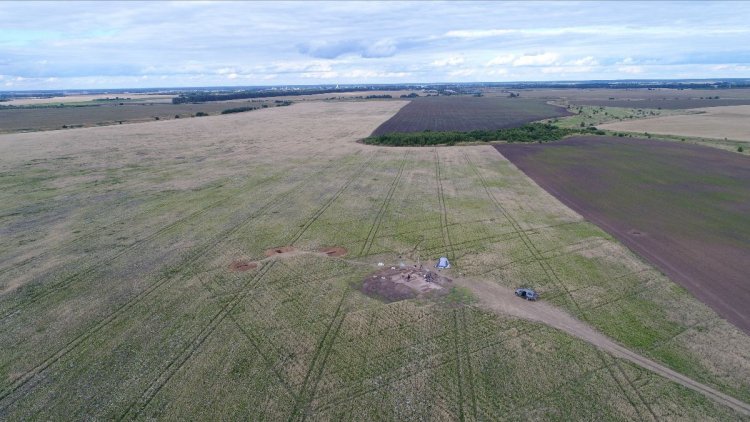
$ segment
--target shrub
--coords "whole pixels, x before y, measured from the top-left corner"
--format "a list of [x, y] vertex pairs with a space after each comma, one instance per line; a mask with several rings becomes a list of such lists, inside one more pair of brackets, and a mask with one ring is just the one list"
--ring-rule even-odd
[[221, 114], [227, 114], [245, 112], [255, 110], [255, 107], [250, 107], [244, 106], [246, 107], [238, 107], [234, 108], [226, 109], [221, 112]]
[[195, 116], [198, 117], [203, 117], [208, 116], [208, 114], [204, 112], [197, 112]]
[[744, 148], [742, 146], [738, 146], [737, 151], [738, 152], [742, 153], [743, 151], [744, 153]]

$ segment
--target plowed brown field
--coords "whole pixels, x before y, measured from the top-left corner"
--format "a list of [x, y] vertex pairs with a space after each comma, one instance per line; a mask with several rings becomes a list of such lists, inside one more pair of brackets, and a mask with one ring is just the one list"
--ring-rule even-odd
[[750, 282], [750, 226], [748, 218], [750, 211], [750, 159], [740, 155], [701, 146], [644, 140], [603, 137], [576, 137], [557, 143], [538, 145], [497, 145], [496, 149], [544, 188], [570, 207], [614, 236], [714, 309], [722, 316], [750, 334]]

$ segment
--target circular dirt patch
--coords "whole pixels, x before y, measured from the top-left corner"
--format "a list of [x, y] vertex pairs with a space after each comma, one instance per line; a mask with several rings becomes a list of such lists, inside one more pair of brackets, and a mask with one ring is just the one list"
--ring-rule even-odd
[[383, 269], [367, 276], [363, 281], [361, 291], [369, 296], [374, 296], [391, 302], [420, 297], [438, 297], [448, 293], [451, 280], [432, 271], [414, 267], [402, 267], [404, 268]]
[[235, 271], [242, 272], [257, 268], [258, 264], [254, 262], [236, 261], [235, 261], [230, 264], [230, 270]]
[[345, 248], [341, 247], [327, 247], [319, 249], [319, 252], [323, 253], [329, 256], [336, 257], [340, 257], [345, 256], [348, 252]]
[[284, 246], [282, 247], [278, 247], [269, 249], [265, 251], [265, 256], [268, 257], [296, 251], [295, 247], [289, 246]]

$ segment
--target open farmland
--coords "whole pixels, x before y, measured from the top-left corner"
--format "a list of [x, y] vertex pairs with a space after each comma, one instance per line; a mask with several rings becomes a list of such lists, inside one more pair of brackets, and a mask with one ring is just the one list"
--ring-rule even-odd
[[158, 119], [173, 119], [178, 115], [182, 118], [193, 116], [197, 113], [218, 114], [223, 110], [243, 104], [250, 106], [261, 107], [260, 102], [251, 103], [246, 101], [242, 103], [236, 102], [219, 102], [199, 104], [143, 103], [116, 102], [97, 105], [78, 106], [72, 105], [57, 107], [33, 108], [4, 108], [0, 106], [0, 133], [4, 133], [24, 131], [40, 131], [61, 129], [65, 126], [70, 127], [80, 127], [99, 126], [117, 124], [121, 122], [127, 123], [140, 122]]
[[554, 193], [559, 199], [590, 220], [595, 222], [717, 311], [721, 315], [750, 334], [750, 282], [747, 276], [750, 272], [750, 225], [747, 220], [750, 210], [750, 159], [728, 152], [692, 145], [625, 138], [578, 137], [543, 147], [532, 145], [499, 145], [495, 147], [543, 187]]
[[730, 420], [748, 417], [555, 328], [456, 301], [454, 292], [440, 300], [414, 299], [386, 303], [361, 293], [359, 284], [383, 263], [395, 266], [449, 256], [454, 268], [440, 273], [465, 285], [477, 279], [504, 288], [533, 284], [547, 304], [586, 322], [623, 346], [745, 402], [750, 402], [750, 339], [606, 234], [545, 192], [489, 146], [444, 148], [379, 148], [356, 143], [406, 104], [399, 101], [313, 102], [247, 113], [116, 126], [0, 136], [0, 420], [50, 419], [447, 420], [631, 420], [635, 419]]
[[432, 96], [413, 100], [395, 115], [381, 125], [373, 132], [373, 136], [399, 132], [447, 131], [493, 130], [518, 126], [530, 122], [547, 118], [566, 116], [572, 114], [563, 108], [550, 105], [538, 100], [526, 100], [514, 98], [490, 97], [476, 97], [462, 96], [458, 97]]
[[716, 107], [695, 110], [701, 114], [678, 115], [608, 123], [599, 127], [608, 130], [659, 134], [694, 137], [736, 140], [750, 142], [750, 105], [746, 106]]
[[111, 93], [109, 94], [79, 94], [60, 96], [29, 98], [14, 98], [7, 101], [0, 102], [0, 105], [23, 106], [39, 106], [48, 105], [71, 104], [89, 103], [99, 101], [114, 101], [122, 99], [128, 101], [145, 103], [158, 102], [170, 102], [173, 95], [157, 94], [117, 93]]
[[750, 105], [750, 89], [744, 88], [715, 90], [711, 89], [668, 89], [664, 88], [652, 89], [580, 89], [573, 88], [569, 89], [544, 89], [514, 90], [521, 93], [521, 97], [547, 100], [564, 101], [577, 106], [594, 106], [649, 109], [689, 109], [709, 107], [745, 105]]

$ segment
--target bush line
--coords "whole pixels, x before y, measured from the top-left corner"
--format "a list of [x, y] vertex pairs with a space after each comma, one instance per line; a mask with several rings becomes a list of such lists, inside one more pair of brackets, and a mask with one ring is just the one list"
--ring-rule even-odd
[[476, 130], [467, 132], [449, 131], [441, 131], [435, 132], [427, 130], [421, 132], [405, 133], [392, 133], [369, 137], [363, 140], [365, 144], [396, 146], [456, 145], [456, 143], [501, 141], [514, 142], [546, 142], [559, 140], [570, 135], [584, 133], [606, 134], [592, 126], [586, 129], [573, 129], [563, 128], [547, 123], [530, 123], [519, 127], [493, 130]]

